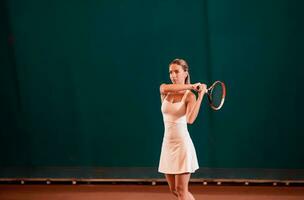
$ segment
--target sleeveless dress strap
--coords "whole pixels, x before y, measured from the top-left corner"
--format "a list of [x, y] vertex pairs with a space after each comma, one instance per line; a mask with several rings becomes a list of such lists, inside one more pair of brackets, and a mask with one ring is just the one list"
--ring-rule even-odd
[[170, 93], [168, 93], [164, 95], [163, 100], [163, 101], [167, 100], [167, 98], [169, 94]]

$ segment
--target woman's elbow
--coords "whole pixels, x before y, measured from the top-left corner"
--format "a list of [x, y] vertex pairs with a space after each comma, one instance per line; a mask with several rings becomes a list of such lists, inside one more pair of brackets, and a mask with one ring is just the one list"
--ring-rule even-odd
[[187, 122], [189, 124], [193, 124], [195, 120], [192, 120], [188, 119]]
[[166, 92], [165, 84], [161, 84], [160, 87], [160, 93], [165, 94], [163, 93], [167, 93]]

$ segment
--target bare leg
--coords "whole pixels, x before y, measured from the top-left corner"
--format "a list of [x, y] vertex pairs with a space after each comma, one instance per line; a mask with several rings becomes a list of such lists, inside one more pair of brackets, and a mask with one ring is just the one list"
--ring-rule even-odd
[[195, 200], [193, 196], [189, 191], [188, 189], [188, 185], [190, 178], [191, 173], [186, 173], [184, 174], [179, 174], [175, 175], [175, 180], [176, 190], [178, 195], [178, 199], [181, 200]]
[[191, 200], [195, 200], [195, 199], [190, 191], [188, 193], [190, 197], [189, 199]]
[[173, 174], [165, 174], [166, 179], [168, 183], [170, 190], [174, 196], [175, 195], [177, 198], [178, 196], [176, 191], [175, 180], [175, 175]]

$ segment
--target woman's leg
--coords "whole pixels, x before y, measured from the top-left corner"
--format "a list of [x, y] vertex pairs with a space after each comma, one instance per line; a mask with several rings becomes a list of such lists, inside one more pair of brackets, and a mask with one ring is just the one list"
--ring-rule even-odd
[[178, 196], [176, 191], [175, 180], [175, 175], [173, 174], [165, 174], [166, 179], [168, 183], [170, 190], [176, 197]]
[[191, 173], [185, 173], [183, 174], [179, 174], [175, 175], [175, 180], [176, 190], [178, 195], [178, 199], [181, 200], [195, 200], [193, 196], [189, 191], [188, 189], [188, 185], [190, 178]]

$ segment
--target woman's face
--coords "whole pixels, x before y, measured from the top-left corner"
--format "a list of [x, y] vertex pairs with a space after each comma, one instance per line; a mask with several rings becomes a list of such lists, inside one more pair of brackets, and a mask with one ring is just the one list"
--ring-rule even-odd
[[171, 64], [169, 67], [169, 72], [170, 78], [173, 84], [184, 84], [185, 82], [185, 80], [187, 76], [187, 72], [183, 70], [182, 66], [177, 64]]

